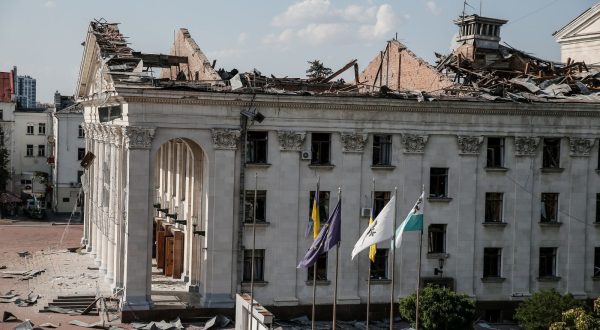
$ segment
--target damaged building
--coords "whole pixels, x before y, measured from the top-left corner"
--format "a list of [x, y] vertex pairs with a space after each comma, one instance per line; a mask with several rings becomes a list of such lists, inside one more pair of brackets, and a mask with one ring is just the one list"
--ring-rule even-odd
[[[324, 218], [336, 203], [338, 187], [342, 186], [342, 231], [338, 301], [347, 315], [362, 313], [367, 299], [367, 268], [372, 267], [371, 302], [383, 304], [389, 300], [391, 262], [396, 262], [395, 297], [403, 297], [415, 291], [417, 283], [418, 235], [406, 235], [394, 261], [385, 244], [380, 245], [373, 265], [365, 254], [351, 262], [350, 250], [368, 224], [371, 206], [376, 215], [398, 187], [397, 214], [407, 214], [424, 185], [426, 198], [422, 272], [422, 283], [439, 283], [477, 299], [482, 317], [493, 322], [509, 318], [513, 306], [540, 289], [555, 289], [585, 299], [599, 296], [600, 238], [600, 191], [598, 133], [600, 121], [596, 73], [582, 62], [553, 63], [500, 44], [500, 28], [505, 21], [475, 16], [458, 18], [461, 44], [454, 53], [440, 56], [437, 65], [428, 64], [394, 39], [361, 72], [355, 60], [326, 78], [313, 79], [277, 77], [261, 73], [217, 70], [184, 28], [177, 32], [170, 55], [135, 52], [114, 23], [92, 21], [87, 32], [76, 97], [83, 110], [87, 154], [84, 160], [84, 244], [116, 291], [121, 288], [124, 319], [165, 308], [155, 297], [153, 283], [157, 273], [179, 285], [195, 309], [232, 308], [236, 293], [249, 290], [250, 270], [254, 269], [254, 297], [264, 305], [299, 313], [312, 302], [312, 271], [295, 268], [313, 240], [304, 236], [312, 197], [320, 180], [320, 202]], [[317, 304], [330, 305], [333, 294], [334, 258], [323, 258], [317, 265]], [[346, 82], [338, 78], [343, 70], [354, 70], [355, 82]], [[257, 230], [254, 259], [251, 255], [253, 229]], [[373, 179], [375, 204], [370, 203]], [[256, 213], [256, 226], [248, 215]]]

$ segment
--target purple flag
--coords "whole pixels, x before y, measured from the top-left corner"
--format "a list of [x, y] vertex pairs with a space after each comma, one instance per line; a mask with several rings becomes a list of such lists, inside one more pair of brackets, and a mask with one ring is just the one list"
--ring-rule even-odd
[[328, 220], [322, 228], [318, 236], [314, 241], [304, 257], [297, 266], [297, 268], [308, 268], [315, 264], [319, 256], [326, 253], [340, 242], [341, 236], [341, 201], [339, 201]]

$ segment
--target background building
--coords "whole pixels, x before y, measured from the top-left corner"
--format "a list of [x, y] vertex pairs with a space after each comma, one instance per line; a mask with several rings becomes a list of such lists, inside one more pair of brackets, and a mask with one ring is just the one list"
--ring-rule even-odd
[[[17, 76], [16, 85], [16, 100], [20, 105], [20, 107], [27, 108], [34, 108], [37, 106], [36, 101], [36, 80], [29, 76]], [[16, 67], [15, 70], [16, 73]]]
[[55, 141], [54, 153], [50, 155], [49, 162], [52, 166], [53, 190], [53, 210], [56, 212], [72, 212], [77, 203], [78, 196], [81, 185], [81, 177], [83, 173], [80, 163], [85, 154], [85, 134], [82, 126], [83, 120], [83, 108], [79, 105], [71, 105], [64, 108], [57, 108], [53, 114], [53, 133]]
[[589, 65], [600, 65], [600, 3], [597, 3], [574, 19], [569, 23], [553, 34], [556, 40], [560, 44], [561, 52], [561, 61], [566, 63], [568, 59], [575, 61], [583, 61]]

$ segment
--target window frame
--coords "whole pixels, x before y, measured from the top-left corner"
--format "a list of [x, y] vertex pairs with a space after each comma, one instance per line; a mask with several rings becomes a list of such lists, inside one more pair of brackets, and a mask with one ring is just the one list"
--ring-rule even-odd
[[38, 123], [38, 135], [45, 135], [46, 133], [46, 124], [44, 123]]
[[39, 145], [38, 146], [38, 152], [37, 156], [40, 157], [46, 157], [46, 146], [41, 144]]
[[84, 148], [78, 148], [77, 151], [77, 159], [78, 161], [82, 160], [85, 156], [86, 152], [86, 149]]
[[35, 129], [33, 124], [27, 124], [26, 129], [26, 135], [34, 135]]
[[313, 280], [314, 271], [314, 267], [316, 264], [317, 270], [317, 282], [322, 281], [328, 281], [327, 270], [328, 262], [327, 253], [326, 253], [319, 255], [315, 264], [311, 266], [307, 268], [307, 282], [312, 282]]
[[[505, 147], [506, 145], [504, 137], [487, 137], [487, 143], [486, 168], [504, 168], [505, 164]], [[498, 144], [490, 144], [490, 142], [494, 142], [498, 139]], [[496, 157], [501, 158], [498, 160], [496, 160]]]
[[254, 270], [254, 280], [259, 282], [264, 281], [265, 276], [265, 249], [254, 249], [254, 260], [252, 257], [252, 249], [244, 249], [244, 255], [242, 275], [242, 282], [251, 282], [251, 271], [252, 263], [256, 264], [255, 265]]
[[[448, 188], [449, 168], [445, 167], [430, 167], [430, 177], [429, 198], [448, 198]], [[434, 171], [438, 171], [441, 173], [434, 173]], [[443, 190], [443, 192], [437, 191], [439, 190]]]
[[377, 217], [391, 198], [391, 192], [389, 191], [375, 191], [373, 195], [374, 199], [373, 212], [373, 218]]
[[483, 278], [502, 278], [502, 248], [489, 247], [484, 248], [483, 273]]
[[[331, 195], [329, 191], [319, 191], [319, 216], [321, 222], [329, 218], [329, 205]], [[315, 191], [309, 191], [309, 218], [311, 217], [313, 204], [315, 193]]]
[[[312, 132], [311, 135], [311, 165], [331, 165], [331, 133], [321, 132]], [[323, 139], [315, 139], [318, 137]], [[323, 149], [328, 149], [324, 152]], [[327, 137], [327, 139], [324, 138]]]
[[[247, 164], [268, 164], [268, 131], [247, 131], [246, 151], [246, 160], [245, 160]], [[262, 150], [259, 155], [257, 148], [262, 146]]]
[[[371, 278], [371, 280], [388, 280], [389, 278], [388, 272], [389, 248], [376, 248], [375, 261], [369, 263]], [[381, 272], [384, 275], [380, 275]]]
[[372, 166], [391, 166], [392, 162], [392, 155], [393, 149], [392, 134], [373, 134], [372, 155]]
[[[559, 193], [551, 193], [545, 192], [547, 193], [541, 193], [540, 221], [540, 223], [559, 223]], [[549, 218], [548, 214], [549, 209], [553, 215], [553, 216]], [[548, 205], [547, 202], [551, 202], [555, 205]]]
[[78, 138], [85, 138], [85, 131], [82, 125], [80, 125], [82, 124], [78, 125]]
[[561, 152], [560, 148], [561, 142], [561, 138], [543, 138], [542, 163], [542, 168], [547, 169], [560, 169], [560, 160]]
[[[504, 214], [503, 210], [504, 204], [504, 193], [500, 192], [485, 192], [485, 198], [484, 221], [486, 223], [504, 223], [504, 217], [503, 219]], [[499, 213], [494, 215], [490, 213]], [[496, 212], [493, 210], [496, 209]], [[498, 204], [500, 205], [493, 205]]]
[[33, 157], [34, 155], [33, 151], [34, 149], [34, 145], [32, 144], [27, 144], [26, 147], [26, 157]]
[[596, 193], [596, 209], [595, 222], [596, 224], [600, 224], [600, 193]]
[[[538, 275], [540, 278], [549, 277], [557, 277], [557, 247], [539, 247], [539, 256]], [[546, 260], [550, 256], [550, 263]], [[550, 272], [546, 271], [550, 270]]]
[[[447, 224], [430, 224], [428, 227], [428, 254], [437, 254], [446, 253], [446, 248], [447, 240], [446, 236], [447, 230]], [[441, 234], [441, 243], [439, 242], [440, 238], [438, 237], [433, 237]], [[437, 246], [439, 244], [441, 245], [441, 249], [438, 249]]]
[[[256, 223], [266, 223], [266, 214], [267, 190], [256, 190], [257, 197], [257, 202]], [[246, 204], [245, 202], [246, 210], [245, 214], [246, 216], [245, 223], [248, 224], [248, 223], [253, 224], [254, 200], [254, 190], [247, 191], [246, 192]]]

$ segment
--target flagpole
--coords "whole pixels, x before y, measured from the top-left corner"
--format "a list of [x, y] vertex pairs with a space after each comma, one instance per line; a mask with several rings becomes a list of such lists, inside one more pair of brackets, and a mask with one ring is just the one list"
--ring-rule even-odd
[[[370, 258], [370, 248], [369, 251], [369, 260], [368, 275], [367, 284], [368, 288], [367, 297], [367, 305], [366, 326], [366, 330], [369, 330], [370, 318], [370, 311], [371, 289], [371, 265], [372, 261]], [[372, 181], [371, 203], [371, 211], [370, 218], [371, 220], [373, 216], [374, 204], [375, 183], [375, 179], [373, 176]]]
[[[390, 300], [390, 330], [393, 330], [394, 318], [394, 291], [395, 269], [395, 251], [396, 229], [397, 207], [397, 203], [394, 204], [394, 220], [391, 251], [392, 253], [391, 276], [392, 282], [391, 281]], [[397, 202], [397, 187], [395, 187], [394, 197], [396, 202]]]
[[[317, 259], [313, 265], [313, 287], [312, 312], [311, 330], [316, 330], [315, 319], [315, 315], [316, 293], [317, 271], [318, 258], [317, 256]], [[316, 189], [314, 198], [318, 200], [319, 188], [320, 180], [320, 176], [318, 176], [317, 179], [317, 191]], [[313, 231], [315, 230], [314, 227], [316, 224], [313, 219]], [[318, 208], [320, 207], [319, 203], [317, 203], [316, 207]], [[320, 212], [319, 214], [319, 219], [320, 217]], [[314, 236], [313, 239], [315, 239]]]
[[[253, 204], [253, 240], [252, 247], [251, 270], [250, 295], [250, 328], [253, 329], [253, 323], [254, 319], [253, 314], [254, 298], [253, 300], [254, 286], [255, 256], [256, 234], [256, 224], [257, 194], [258, 176], [255, 172], [255, 184]], [[245, 200], [244, 202], [244, 208], [245, 206]]]
[[[332, 330], [336, 330], [336, 320], [337, 302], [338, 282], [339, 260], [339, 249], [341, 240], [341, 236], [339, 241], [336, 245], [336, 253], [335, 274], [334, 294], [333, 309], [333, 315]], [[338, 203], [340, 202], [341, 198], [341, 187], [339, 187], [338, 190]]]
[[[416, 330], [420, 329], [419, 328], [419, 318], [420, 296], [421, 274], [422, 247], [423, 229], [423, 225], [421, 225], [421, 230], [419, 242], [418, 274], [417, 281], [416, 302]], [[424, 196], [424, 186], [423, 184], [422, 191], [422, 196]]]

